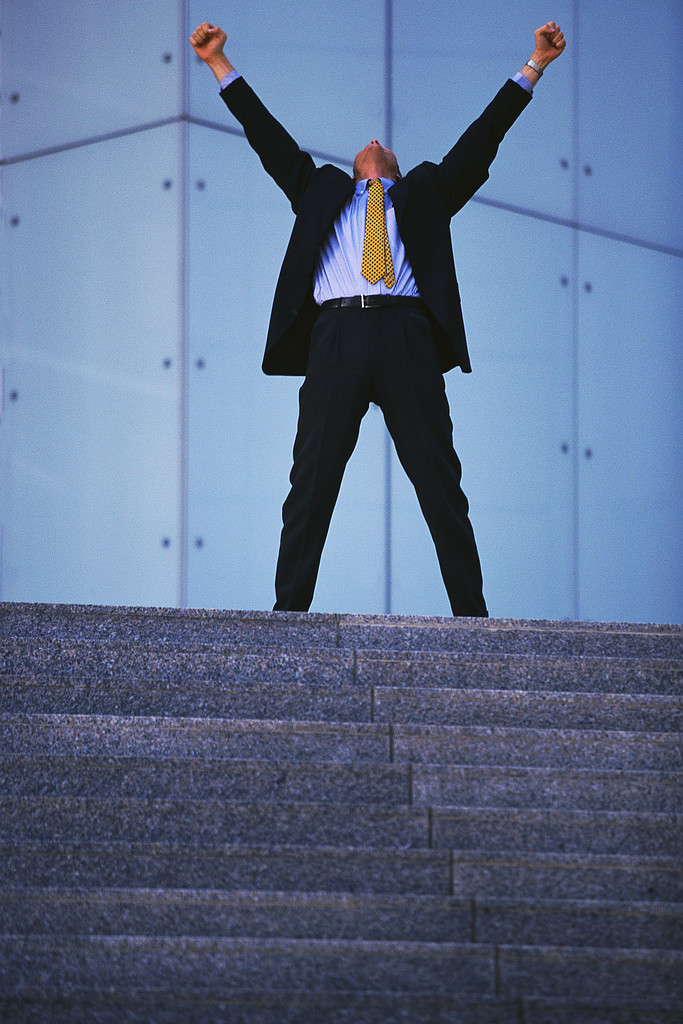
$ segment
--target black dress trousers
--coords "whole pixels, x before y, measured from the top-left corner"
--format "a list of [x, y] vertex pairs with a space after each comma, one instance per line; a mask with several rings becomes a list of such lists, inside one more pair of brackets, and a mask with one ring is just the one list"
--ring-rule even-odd
[[487, 616], [480, 565], [466, 499], [460, 485], [461, 465], [453, 447], [451, 419], [429, 314], [416, 307], [398, 306], [327, 308], [320, 311], [312, 332], [306, 377], [299, 394], [299, 414], [290, 491], [283, 507], [283, 525], [276, 575], [276, 610], [307, 610], [312, 600], [321, 556], [345, 468], [356, 444], [361, 423], [372, 399], [380, 406], [401, 463], [413, 485], [433, 539], [453, 614], [460, 616]]

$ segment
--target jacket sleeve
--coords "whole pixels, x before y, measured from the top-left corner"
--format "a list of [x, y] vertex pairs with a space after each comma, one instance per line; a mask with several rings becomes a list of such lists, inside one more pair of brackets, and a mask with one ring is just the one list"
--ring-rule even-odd
[[300, 200], [307, 187], [316, 168], [311, 156], [302, 150], [277, 120], [273, 117], [242, 77], [236, 79], [219, 94], [244, 129], [248, 141], [259, 157], [265, 169], [287, 196], [296, 214]]
[[464, 133], [437, 167], [437, 185], [451, 216], [458, 212], [489, 177], [489, 168], [497, 153], [499, 145], [507, 131], [531, 99], [531, 95], [514, 81], [508, 80], [482, 114]]

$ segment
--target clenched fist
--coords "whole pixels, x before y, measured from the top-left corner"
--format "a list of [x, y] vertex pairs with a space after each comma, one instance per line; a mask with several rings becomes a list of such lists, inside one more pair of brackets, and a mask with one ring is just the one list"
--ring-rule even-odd
[[198, 57], [211, 68], [219, 81], [227, 74], [235, 69], [222, 52], [227, 38], [226, 34], [222, 29], [207, 22], [203, 22], [190, 36], [190, 41]]
[[560, 55], [567, 45], [561, 28], [552, 21], [539, 28], [534, 32], [535, 44], [535, 49], [533, 57], [536, 61], [543, 68]]

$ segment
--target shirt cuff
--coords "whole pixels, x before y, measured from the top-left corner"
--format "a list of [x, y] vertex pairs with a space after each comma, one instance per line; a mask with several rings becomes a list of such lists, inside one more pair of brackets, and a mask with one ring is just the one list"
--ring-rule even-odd
[[520, 71], [514, 75], [512, 80], [516, 82], [523, 88], [533, 96], [533, 87], [529, 79]]
[[220, 80], [219, 86], [221, 92], [229, 85], [238, 78], [241, 77], [239, 72], [233, 69], [234, 70], [227, 74]]

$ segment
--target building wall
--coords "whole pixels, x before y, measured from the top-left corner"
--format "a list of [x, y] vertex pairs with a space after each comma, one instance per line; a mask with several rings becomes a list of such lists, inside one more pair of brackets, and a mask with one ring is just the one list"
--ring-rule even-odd
[[[258, 0], [200, 3], [47, 0], [37, 9], [26, 0], [5, 0], [2, 6], [2, 400], [0, 424], [1, 597], [6, 600], [269, 608], [297, 414], [298, 378], [265, 378], [260, 367], [272, 293], [293, 218], [288, 203], [264, 172], [217, 93], [214, 77], [194, 56], [186, 40], [195, 24], [209, 18], [226, 28], [231, 60], [305, 149], [345, 167], [370, 137], [379, 136], [397, 152], [403, 171], [423, 159], [438, 160], [532, 51], [534, 28], [552, 16], [566, 31], [568, 50], [546, 73], [530, 105], [505, 139], [486, 185], [453, 221], [452, 232], [474, 373], [448, 373], [446, 387], [493, 616], [678, 621], [683, 617], [682, 374], [681, 54], [661, 39], [679, 37], [683, 15], [677, 0], [619, 5], [613, 0], [562, 0], [551, 10], [533, 2], [454, 4], [448, 0], [333, 0], [323, 5]], [[323, 558], [313, 610], [449, 614], [428, 530], [375, 407], [370, 407], [346, 475]]]

